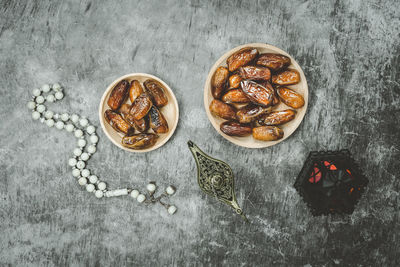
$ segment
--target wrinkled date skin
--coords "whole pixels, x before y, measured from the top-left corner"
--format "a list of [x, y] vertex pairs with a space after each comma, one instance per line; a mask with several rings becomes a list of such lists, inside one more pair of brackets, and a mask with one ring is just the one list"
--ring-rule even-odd
[[259, 80], [269, 80], [271, 77], [271, 73], [269, 69], [265, 67], [249, 66], [246, 66], [239, 68], [239, 73], [240, 77], [244, 79]]
[[282, 138], [284, 134], [283, 130], [275, 126], [259, 126], [261, 127], [257, 127], [253, 128], [252, 133], [253, 137], [258, 140], [265, 141], [273, 141], [278, 140]]
[[113, 110], [118, 110], [123, 103], [126, 99], [128, 91], [129, 83], [128, 81], [124, 80], [122, 80], [113, 88], [107, 103], [109, 107]]
[[141, 134], [136, 134], [123, 137], [122, 140], [122, 145], [128, 148], [135, 149], [144, 149], [153, 146], [156, 142], [158, 138], [159, 137], [155, 134], [151, 133], [139, 133]]
[[274, 106], [278, 104], [279, 104], [279, 98], [277, 94], [275, 89], [274, 88], [270, 83], [271, 82], [265, 81], [258, 83], [260, 84], [268, 89], [273, 91], [272, 107], [273, 106]]
[[229, 121], [222, 123], [220, 126], [220, 130], [227, 135], [232, 136], [237, 136], [242, 137], [250, 135], [252, 133], [252, 129], [251, 125], [243, 124], [233, 121]]
[[229, 71], [232, 72], [249, 63], [258, 56], [258, 50], [254, 48], [243, 48], [232, 55], [228, 58], [226, 62], [228, 66]]
[[220, 117], [227, 120], [235, 120], [236, 118], [236, 112], [235, 108], [219, 100], [214, 99], [210, 104], [209, 108], [210, 112], [216, 116]]
[[139, 120], [146, 116], [146, 115], [150, 110], [153, 104], [150, 97], [147, 93], [142, 93], [134, 102], [132, 105], [130, 112], [130, 113], [133, 117], [135, 120]]
[[262, 115], [270, 111], [272, 109], [270, 108], [264, 107], [252, 104], [251, 104], [242, 108], [237, 111], [236, 115], [240, 123], [249, 123], [256, 120], [257, 119]]
[[213, 76], [211, 82], [211, 86], [212, 94], [215, 99], [219, 99], [224, 91], [225, 89], [227, 78], [228, 80], [229, 73], [228, 69], [224, 67], [218, 67]]
[[240, 84], [240, 83], [242, 80], [242, 79], [239, 74], [234, 74], [229, 77], [229, 88], [232, 89], [239, 88]]
[[168, 99], [165, 93], [163, 86], [158, 82], [154, 80], [150, 79], [144, 82], [144, 85], [148, 92], [151, 96], [154, 103], [157, 107], [161, 107], [165, 106], [168, 102]]
[[304, 98], [298, 93], [291, 89], [284, 87], [278, 87], [277, 89], [277, 93], [283, 103], [292, 108], [297, 109], [303, 107], [305, 103], [304, 100]]
[[155, 133], [167, 133], [169, 129], [168, 126], [168, 124], [165, 118], [161, 112], [157, 107], [153, 106], [149, 112], [150, 123], [150, 127], [152, 128]]
[[266, 107], [272, 104], [273, 100], [274, 91], [272, 87], [268, 82], [267, 86], [268, 84], [270, 86], [266, 87], [254, 82], [246, 80], [245, 80], [241, 82], [241, 87], [243, 91], [252, 102]]
[[257, 65], [261, 65], [268, 68], [272, 71], [276, 72], [281, 70], [287, 67], [291, 64], [291, 61], [289, 57], [279, 54], [267, 53], [265, 54], [261, 54], [258, 58], [256, 62]]
[[283, 71], [272, 76], [272, 82], [273, 84], [282, 85], [291, 85], [296, 84], [300, 82], [300, 73], [296, 70], [292, 69], [288, 69], [288, 70]]
[[129, 97], [132, 104], [136, 99], [138, 97], [144, 92], [143, 88], [139, 81], [135, 80], [131, 81], [129, 89]]
[[104, 116], [106, 120], [116, 131], [121, 132], [126, 134], [133, 133], [134, 130], [128, 122], [123, 119], [121, 115], [116, 112], [109, 109], [105, 111]]
[[294, 119], [296, 115], [296, 111], [295, 110], [287, 109], [288, 110], [276, 111], [272, 112], [268, 114], [267, 114], [257, 121], [260, 125], [271, 126], [280, 125], [288, 122]]
[[244, 92], [240, 89], [232, 89], [225, 93], [222, 98], [222, 101], [226, 103], [249, 103], [250, 101], [249, 99]]

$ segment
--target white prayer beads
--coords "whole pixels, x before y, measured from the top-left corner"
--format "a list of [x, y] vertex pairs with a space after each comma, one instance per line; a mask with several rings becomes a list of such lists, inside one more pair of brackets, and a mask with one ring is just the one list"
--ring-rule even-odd
[[[49, 128], [54, 126], [60, 130], [64, 129], [68, 132], [73, 133], [77, 139], [77, 146], [73, 151], [73, 157], [68, 159], [68, 164], [72, 169], [71, 173], [73, 177], [77, 178], [78, 184], [85, 187], [86, 191], [93, 192], [96, 198], [109, 197], [113, 197], [129, 195], [140, 203], [146, 202], [146, 194], [141, 194], [138, 190], [125, 188], [112, 190], [108, 190], [105, 182], [100, 181], [96, 175], [92, 174], [90, 170], [86, 169], [86, 162], [96, 151], [96, 145], [99, 139], [96, 133], [96, 127], [90, 124], [89, 120], [76, 114], [71, 114], [65, 113], [59, 114], [47, 109], [45, 102], [53, 102], [60, 100], [64, 97], [60, 84], [56, 83], [52, 85], [45, 84], [39, 89], [37, 88], [32, 91], [33, 97], [27, 104], [27, 108], [32, 111], [32, 118], [46, 124]], [[153, 181], [145, 187], [150, 194], [147, 203], [154, 203], [158, 201], [167, 208], [169, 214], [174, 214], [176, 211], [176, 207], [165, 204], [160, 201], [161, 197], [174, 194], [175, 188], [171, 186], [166, 188], [166, 193], [157, 198], [153, 197], [157, 187]], [[89, 139], [84, 139], [86, 134]], [[46, 92], [46, 96], [41, 94]], [[86, 140], [90, 140], [89, 145]], [[84, 153], [85, 147], [87, 149]]]

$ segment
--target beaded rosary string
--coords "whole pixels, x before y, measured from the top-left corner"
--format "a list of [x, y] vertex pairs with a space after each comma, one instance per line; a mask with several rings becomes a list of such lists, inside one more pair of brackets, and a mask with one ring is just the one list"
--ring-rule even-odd
[[[72, 176], [76, 178], [80, 186], [85, 186], [86, 191], [93, 193], [97, 198], [129, 195], [140, 203], [158, 203], [165, 207], [170, 215], [174, 214], [177, 210], [176, 206], [167, 204], [161, 201], [162, 198], [172, 196], [175, 192], [175, 187], [170, 185], [166, 189], [158, 198], [154, 196], [157, 187], [155, 182], [150, 182], [146, 187], [148, 194], [147, 196], [136, 189], [128, 188], [109, 190], [105, 182], [99, 180], [99, 178], [86, 168], [86, 163], [89, 159], [96, 151], [96, 146], [99, 140], [97, 135], [95, 126], [91, 125], [87, 118], [74, 114], [63, 113], [59, 114], [47, 109], [44, 104], [46, 101], [52, 103], [64, 98], [63, 90], [60, 84], [56, 83], [51, 86], [47, 84], [43, 85], [40, 89], [34, 89], [32, 99], [28, 102], [27, 106], [32, 112], [32, 118], [46, 124], [49, 127], [54, 127], [60, 130], [64, 129], [68, 132], [73, 133], [77, 140], [77, 147], [73, 151], [73, 156], [68, 160], [68, 164], [72, 169]], [[86, 133], [89, 137], [90, 145], [87, 144], [85, 137]], [[44, 97], [42, 93], [48, 93]]]

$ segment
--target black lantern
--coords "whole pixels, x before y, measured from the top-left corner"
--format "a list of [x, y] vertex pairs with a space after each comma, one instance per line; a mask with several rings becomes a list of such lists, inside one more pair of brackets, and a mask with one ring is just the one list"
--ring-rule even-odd
[[339, 213], [340, 214], [351, 214], [355, 207], [365, 188], [368, 183], [368, 179], [364, 176], [348, 150], [342, 150], [338, 151], [331, 151], [311, 152], [305, 162], [301, 171], [298, 176], [294, 186], [299, 193], [310, 208], [313, 215], [318, 215]]

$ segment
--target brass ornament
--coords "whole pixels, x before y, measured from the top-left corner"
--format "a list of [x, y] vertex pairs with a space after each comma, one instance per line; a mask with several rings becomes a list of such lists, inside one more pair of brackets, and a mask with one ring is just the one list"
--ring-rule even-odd
[[248, 222], [248, 221], [242, 210], [239, 206], [235, 197], [234, 184], [234, 175], [229, 165], [223, 161], [213, 158], [206, 154], [196, 145], [191, 141], [188, 141], [188, 146], [194, 157], [196, 162], [197, 168], [198, 183], [202, 191], [209, 195], [217, 198], [217, 199], [233, 208], [237, 214], [241, 215], [244, 220]]

